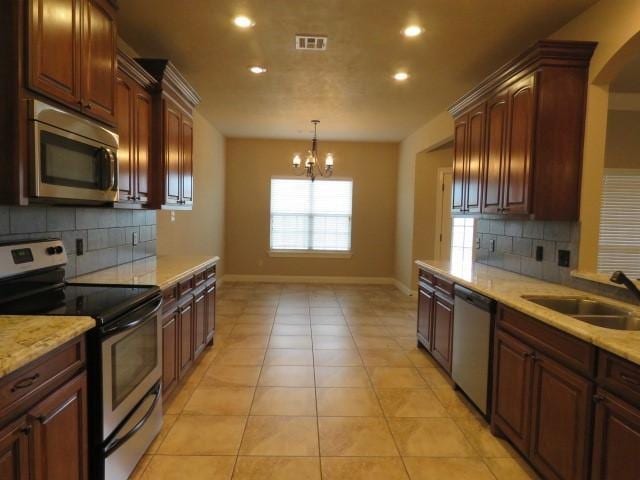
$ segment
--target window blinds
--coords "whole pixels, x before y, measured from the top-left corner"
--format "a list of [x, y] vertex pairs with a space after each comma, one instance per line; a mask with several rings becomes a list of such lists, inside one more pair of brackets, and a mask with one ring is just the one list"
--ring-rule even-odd
[[607, 170], [604, 176], [600, 229], [598, 268], [600, 272], [610, 273], [616, 270], [622, 270], [626, 273], [637, 278], [640, 274], [640, 170], [623, 171]]
[[352, 180], [318, 180], [314, 182], [304, 179], [275, 179], [271, 179], [271, 227], [270, 242], [272, 250], [351, 251]]

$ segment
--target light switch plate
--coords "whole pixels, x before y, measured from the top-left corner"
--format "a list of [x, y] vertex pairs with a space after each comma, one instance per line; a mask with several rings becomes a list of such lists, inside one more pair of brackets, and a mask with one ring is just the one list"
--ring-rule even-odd
[[132, 245], [134, 246], [138, 245], [139, 241], [138, 238], [138, 234], [137, 232], [133, 232], [132, 235]]

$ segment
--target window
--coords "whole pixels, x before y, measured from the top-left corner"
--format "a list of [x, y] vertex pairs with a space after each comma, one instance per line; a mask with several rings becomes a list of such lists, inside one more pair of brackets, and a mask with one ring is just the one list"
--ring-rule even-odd
[[473, 260], [473, 247], [474, 225], [474, 218], [454, 217], [452, 220], [452, 237], [451, 260], [452, 263], [466, 265], [471, 265]]
[[599, 244], [598, 270], [607, 274], [617, 270], [622, 270], [629, 275], [640, 276], [640, 170], [619, 170], [611, 169], [604, 172]]
[[274, 251], [326, 251], [349, 252], [351, 248], [352, 180], [318, 180], [314, 182], [304, 179], [273, 179], [271, 181], [271, 221], [270, 248]]

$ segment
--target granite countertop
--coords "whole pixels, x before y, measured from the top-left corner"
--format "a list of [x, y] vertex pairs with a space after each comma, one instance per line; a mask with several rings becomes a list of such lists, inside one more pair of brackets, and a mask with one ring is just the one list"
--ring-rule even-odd
[[167, 287], [184, 277], [196, 272], [208, 265], [220, 261], [218, 256], [184, 256], [164, 255], [162, 256], [152, 257], [114, 267], [73, 278], [71, 282], [81, 283], [139, 285], [156, 285], [162, 288]]
[[640, 331], [627, 331], [607, 329], [595, 326], [543, 307], [523, 299], [521, 295], [561, 295], [586, 296], [619, 306], [640, 315], [640, 307], [564, 286], [539, 280], [481, 264], [458, 264], [454, 262], [433, 260], [416, 260], [417, 265], [450, 279], [456, 283], [469, 288], [532, 317], [619, 356], [640, 365]]
[[92, 317], [64, 316], [28, 316], [16, 315], [14, 316], [0, 316], [0, 378], [6, 376], [67, 342], [91, 329], [96, 325]]

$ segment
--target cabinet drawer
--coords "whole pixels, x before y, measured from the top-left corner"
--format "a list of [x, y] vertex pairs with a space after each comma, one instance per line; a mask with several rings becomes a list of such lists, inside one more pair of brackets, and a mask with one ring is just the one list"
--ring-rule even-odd
[[612, 391], [634, 404], [640, 407], [640, 366], [637, 365], [610, 353], [601, 350], [599, 353], [597, 380], [599, 384]]
[[522, 313], [500, 305], [498, 312], [497, 324], [499, 328], [505, 329], [535, 348], [578, 372], [591, 378], [595, 376], [595, 368], [596, 350], [592, 345], [552, 327]]
[[9, 411], [17, 406], [19, 401], [21, 406], [27, 404], [61, 384], [73, 375], [84, 366], [85, 356], [84, 337], [80, 337], [50, 353], [0, 380], [0, 418], [4, 417]]
[[171, 310], [176, 302], [178, 298], [178, 289], [177, 285], [173, 285], [163, 290], [162, 294], [163, 298], [163, 311], [165, 312]]
[[216, 273], [216, 267], [214, 264], [213, 266], [207, 267], [207, 269], [205, 271], [206, 279], [209, 279], [215, 277]]
[[438, 276], [435, 276], [435, 285], [436, 289], [447, 294], [447, 295], [454, 296], [454, 283], [448, 280]]
[[422, 281], [428, 284], [433, 286], [434, 284], [435, 278], [433, 274], [425, 270], [420, 269], [419, 272], [419, 281]]
[[190, 277], [181, 281], [177, 284], [178, 297], [181, 297], [193, 289], [194, 285], [194, 277]]
[[206, 279], [206, 271], [204, 270], [200, 272], [199, 272], [194, 275], [194, 286], [198, 286], [202, 284]]

